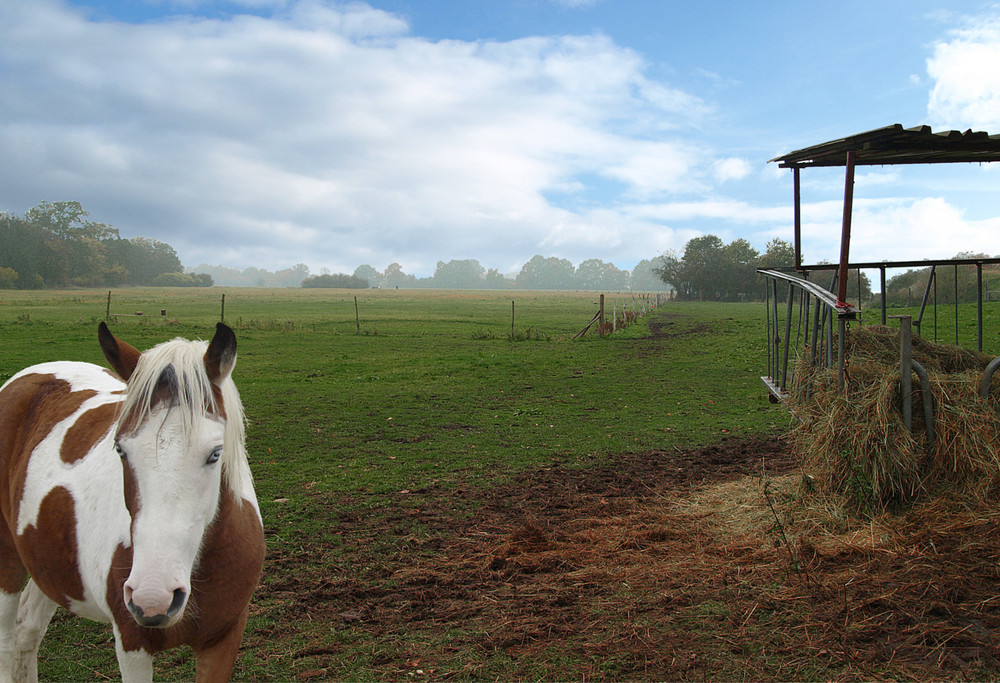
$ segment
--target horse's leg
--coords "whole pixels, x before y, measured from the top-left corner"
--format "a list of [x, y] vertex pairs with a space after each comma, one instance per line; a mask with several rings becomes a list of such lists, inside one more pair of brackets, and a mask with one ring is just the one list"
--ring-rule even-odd
[[16, 645], [16, 629], [18, 605], [21, 593], [8, 593], [0, 590], [0, 681], [13, 681], [13, 655]]
[[196, 683], [210, 683], [229, 680], [241, 643], [249, 613], [249, 607], [247, 607], [233, 625], [231, 629], [221, 638], [208, 646], [196, 649]]
[[20, 595], [19, 608], [17, 613], [16, 648], [14, 652], [13, 667], [14, 679], [25, 681], [38, 681], [37, 667], [38, 649], [50, 621], [57, 608], [57, 604], [45, 595], [38, 587], [32, 579], [27, 585]]
[[124, 651], [121, 634], [116, 624], [114, 624], [114, 632], [117, 658], [123, 683], [148, 683], [152, 681], [153, 673], [153, 656], [144, 650]]

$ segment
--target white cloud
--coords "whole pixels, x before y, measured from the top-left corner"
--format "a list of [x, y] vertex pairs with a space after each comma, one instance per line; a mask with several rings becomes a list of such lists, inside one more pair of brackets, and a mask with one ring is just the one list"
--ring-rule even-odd
[[[853, 262], [892, 260], [948, 259], [961, 252], [1000, 254], [1000, 218], [973, 220], [967, 218], [962, 210], [940, 197], [916, 198], [855, 199], [852, 223], [850, 251]], [[821, 260], [838, 262], [839, 256], [843, 201], [830, 200], [803, 205], [803, 250], [806, 260], [811, 263]]]
[[962, 129], [983, 129], [994, 132], [1000, 128], [1000, 29], [1000, 15], [995, 14], [966, 20], [966, 27], [952, 31], [947, 40], [937, 43], [927, 63], [928, 74], [934, 82], [928, 105], [928, 112], [933, 122], [942, 127]]
[[741, 180], [750, 174], [751, 170], [751, 164], [744, 159], [733, 157], [717, 160], [713, 166], [713, 171], [714, 175], [718, 181], [723, 182], [731, 180]]
[[[0, 208], [21, 212], [43, 200], [80, 200], [96, 219], [112, 223], [126, 235], [153, 236], [173, 244], [187, 266], [226, 257], [231, 265], [279, 268], [302, 260], [315, 269], [353, 270], [361, 253], [381, 266], [405, 259], [425, 275], [438, 259], [471, 257], [510, 262], [558, 244], [564, 257], [637, 259], [651, 254], [642, 244], [595, 253], [573, 243], [626, 245], [650, 223], [600, 223], [606, 216], [571, 212], [548, 203], [545, 193], [572, 187], [581, 173], [622, 183], [621, 201], [703, 191], [710, 172], [704, 151], [678, 131], [693, 130], [712, 110], [696, 96], [647, 77], [642, 57], [604, 36], [531, 37], [504, 42], [429, 41], [412, 35], [399, 17], [361, 4], [339, 6], [315, 0], [280, 3], [274, 19], [245, 15], [220, 20], [185, 16], [136, 25], [94, 20], [54, 0], [30, 3], [0, 2], [0, 22], [5, 28], [0, 67], [6, 73], [0, 113]], [[660, 224], [659, 235], [674, 233]]]

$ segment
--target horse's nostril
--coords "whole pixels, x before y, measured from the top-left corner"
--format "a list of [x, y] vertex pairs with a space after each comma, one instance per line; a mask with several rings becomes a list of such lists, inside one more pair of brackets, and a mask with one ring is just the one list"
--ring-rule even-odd
[[181, 589], [175, 589], [173, 593], [173, 598], [170, 607], [168, 608], [167, 615], [171, 617], [177, 614], [184, 606], [187, 595], [185, 591]]

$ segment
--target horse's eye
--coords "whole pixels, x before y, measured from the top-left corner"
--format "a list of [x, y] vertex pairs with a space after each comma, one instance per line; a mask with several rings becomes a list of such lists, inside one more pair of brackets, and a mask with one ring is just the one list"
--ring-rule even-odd
[[215, 449], [214, 449], [208, 457], [205, 464], [210, 465], [214, 464], [219, 461], [222, 452], [222, 448], [220, 447]]
[[118, 454], [123, 460], [127, 458], [126, 454], [120, 443], [116, 441], [114, 445], [115, 450]]

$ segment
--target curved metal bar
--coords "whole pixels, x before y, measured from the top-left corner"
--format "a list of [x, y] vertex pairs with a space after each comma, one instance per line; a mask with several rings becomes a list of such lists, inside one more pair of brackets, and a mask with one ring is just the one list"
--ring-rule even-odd
[[757, 272], [766, 277], [777, 280], [785, 280], [806, 291], [831, 308], [850, 314], [854, 313], [853, 307], [847, 306], [846, 308], [837, 306], [837, 300], [835, 295], [818, 284], [808, 280], [775, 270], [767, 269], [758, 269]]
[[933, 399], [930, 387], [929, 377], [925, 368], [917, 360], [911, 360], [911, 365], [913, 370], [919, 377], [921, 384], [921, 392], [923, 407], [925, 426], [928, 442], [932, 445], [935, 441]]
[[984, 399], [989, 395], [991, 383], [993, 375], [1000, 365], [1000, 357], [996, 357], [990, 362], [985, 369], [980, 383], [979, 396]]

